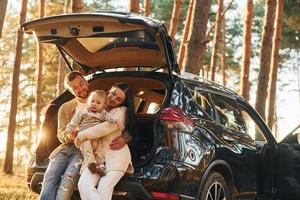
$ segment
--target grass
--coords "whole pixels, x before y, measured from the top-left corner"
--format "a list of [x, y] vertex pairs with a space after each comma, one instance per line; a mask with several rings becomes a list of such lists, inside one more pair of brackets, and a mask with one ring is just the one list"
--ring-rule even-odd
[[0, 171], [1, 169], [0, 176], [0, 199], [3, 200], [39, 200], [38, 196], [39, 197], [36, 193], [34, 193], [27, 188], [25, 178], [25, 173], [24, 168], [18, 167], [14, 167], [14, 175], [7, 175], [2, 172], [3, 166], [1, 166]]

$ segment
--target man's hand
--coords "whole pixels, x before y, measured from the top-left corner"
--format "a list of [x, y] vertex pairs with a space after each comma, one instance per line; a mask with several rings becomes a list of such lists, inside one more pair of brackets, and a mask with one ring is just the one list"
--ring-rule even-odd
[[75, 146], [78, 148], [80, 148], [81, 143], [82, 143], [80, 139], [77, 137], [76, 137], [74, 141]]
[[73, 141], [74, 141], [76, 137], [78, 132], [77, 131], [75, 128], [74, 130], [73, 130], [69, 133], [67, 133], [67, 139]]
[[127, 142], [126, 138], [121, 135], [113, 139], [111, 143], [110, 144], [110, 149], [114, 150], [118, 150], [125, 146], [127, 143]]

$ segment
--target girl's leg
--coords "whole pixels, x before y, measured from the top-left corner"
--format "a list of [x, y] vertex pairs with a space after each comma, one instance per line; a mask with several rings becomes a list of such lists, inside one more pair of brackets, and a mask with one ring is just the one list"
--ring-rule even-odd
[[96, 189], [96, 186], [100, 179], [100, 175], [96, 174], [92, 174], [88, 168], [85, 168], [83, 172], [80, 177], [78, 184], [78, 188], [80, 195], [81, 199], [86, 200], [90, 200], [101, 199]]
[[125, 172], [119, 171], [107, 171], [107, 174], [100, 179], [97, 190], [101, 200], [111, 200], [112, 198], [113, 190], [115, 186], [123, 176], [124, 176]]
[[92, 143], [91, 145], [92, 140], [86, 140], [81, 143], [80, 149], [84, 158], [84, 163], [89, 163], [96, 162], [94, 154], [92, 148]]

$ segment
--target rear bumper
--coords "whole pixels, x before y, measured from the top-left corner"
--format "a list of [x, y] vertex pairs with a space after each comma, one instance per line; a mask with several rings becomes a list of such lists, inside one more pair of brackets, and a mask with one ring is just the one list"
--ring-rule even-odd
[[[116, 189], [117, 192], [123, 192], [130, 193], [130, 195], [141, 199], [153, 199], [151, 194], [147, 191], [143, 185], [135, 180], [134, 179], [130, 180], [130, 178], [129, 178], [125, 176], [125, 177], [121, 179], [119, 183], [117, 184]], [[28, 188], [34, 192], [39, 194], [41, 190], [44, 176], [44, 172], [35, 172], [31, 178], [27, 177], [27, 184]]]
[[140, 199], [153, 199], [152, 195], [148, 192], [148, 190], [144, 187], [142, 183], [135, 178], [130, 177], [132, 176], [126, 176], [125, 174], [125, 178], [124, 176], [117, 185], [115, 189], [115, 190], [119, 192], [123, 192], [130, 193], [130, 195]]

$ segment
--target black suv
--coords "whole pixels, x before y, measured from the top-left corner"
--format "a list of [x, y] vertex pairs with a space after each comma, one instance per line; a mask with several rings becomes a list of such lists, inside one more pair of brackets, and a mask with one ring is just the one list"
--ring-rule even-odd
[[[54, 43], [72, 71], [71, 59], [77, 63], [87, 76], [91, 89], [109, 89], [115, 82], [127, 82], [135, 92], [135, 102], [137, 118], [137, 134], [130, 143], [130, 147], [135, 170], [134, 174], [124, 176], [116, 188], [116, 194], [113, 198], [136, 199], [166, 199], [177, 200], [204, 199], [208, 200], [231, 199], [300, 199], [300, 145], [292, 140], [282, 143], [277, 143], [269, 129], [254, 109], [239, 95], [224, 87], [185, 73], [180, 75], [171, 40], [164, 25], [153, 19], [130, 13], [101, 12], [90, 14], [74, 14], [49, 17], [25, 23], [21, 27], [26, 33], [34, 33], [41, 43]], [[48, 161], [48, 157], [52, 150], [60, 144], [56, 137], [57, 129], [57, 113], [60, 105], [74, 98], [67, 90], [49, 104], [41, 130], [42, 136], [37, 148], [27, 166], [27, 183], [29, 188], [38, 193]]]

